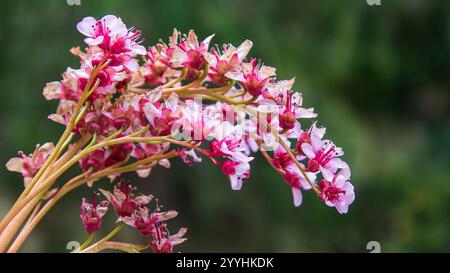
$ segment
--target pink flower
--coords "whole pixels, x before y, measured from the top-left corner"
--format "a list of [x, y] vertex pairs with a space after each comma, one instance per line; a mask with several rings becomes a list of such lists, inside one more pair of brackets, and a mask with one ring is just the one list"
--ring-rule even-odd
[[314, 108], [306, 109], [301, 107], [302, 103], [302, 97], [300, 93], [294, 93], [289, 90], [286, 94], [286, 100], [284, 109], [280, 109], [279, 118], [279, 124], [282, 129], [289, 130], [294, 128], [298, 122], [297, 119], [302, 118], [313, 118], [317, 116], [314, 112]]
[[[95, 60], [95, 55], [84, 60], [80, 69], [76, 69], [68, 68], [63, 74], [63, 80], [59, 82], [51, 82], [47, 84], [43, 91], [44, 96], [47, 100], [51, 100], [55, 99], [77, 101], [81, 98], [82, 93], [88, 83], [89, 75], [99, 60]], [[117, 88], [122, 84], [128, 80], [129, 74], [128, 76], [129, 71], [123, 67], [120, 62], [119, 66], [113, 66], [110, 62], [110, 66], [105, 67], [102, 71], [99, 71], [94, 80], [94, 82], [99, 81], [99, 85], [94, 92], [89, 98], [89, 101], [101, 100], [105, 99], [106, 96], [115, 94], [117, 92]]]
[[[302, 194], [301, 190], [307, 190], [311, 189], [311, 186], [297, 167], [293, 165], [291, 165], [284, 174], [283, 177], [285, 181], [291, 188], [293, 199], [294, 205], [297, 207], [301, 205], [302, 201]], [[307, 173], [307, 176], [313, 184], [316, 178], [315, 174], [311, 173]]]
[[206, 59], [209, 64], [211, 72], [208, 75], [211, 82], [220, 85], [226, 84], [230, 80], [224, 75], [227, 73], [233, 71], [237, 71], [241, 63], [247, 55], [252, 47], [252, 43], [250, 40], [245, 40], [238, 48], [232, 47], [234, 46], [224, 43], [222, 53], [221, 55], [219, 49], [212, 48], [210, 53], [205, 54]]
[[87, 171], [92, 168], [95, 171], [97, 171], [104, 168], [104, 163], [106, 158], [106, 154], [105, 150], [101, 149], [92, 152], [82, 158], [79, 162], [80, 167], [83, 171]]
[[304, 156], [305, 155], [301, 147], [305, 142], [314, 146], [319, 146], [322, 139], [326, 131], [326, 127], [317, 127], [315, 122], [310, 127], [307, 131], [303, 131], [299, 132], [297, 143], [295, 147], [296, 151], [300, 154]]
[[61, 82], [56, 82], [58, 81], [47, 83], [47, 84], [43, 91], [43, 94], [47, 100], [59, 99], [71, 100], [76, 101], [80, 99], [82, 91], [81, 86], [86, 84], [89, 74], [83, 69], [73, 69], [69, 67], [62, 75], [63, 79]]
[[113, 193], [105, 190], [99, 189], [102, 194], [104, 195], [114, 208], [117, 214], [120, 218], [125, 217], [131, 217], [137, 208], [143, 207], [151, 201], [153, 197], [144, 195], [134, 196], [133, 191], [132, 185], [128, 184], [123, 180], [121, 180], [118, 185], [114, 187]]
[[131, 156], [132, 156], [140, 160], [154, 155], [163, 151], [164, 151], [164, 149], [162, 145], [155, 144], [137, 143], [134, 147], [133, 152], [132, 150]]
[[243, 144], [242, 139], [238, 139], [233, 136], [229, 136], [220, 140], [216, 139], [211, 142], [210, 147], [210, 152], [211, 156], [218, 157], [233, 157], [234, 154], [244, 152], [246, 149], [244, 145]]
[[150, 245], [154, 253], [172, 253], [174, 246], [182, 243], [188, 239], [182, 237], [187, 233], [187, 228], [181, 228], [177, 233], [173, 235], [169, 235], [165, 226], [166, 225], [159, 225], [156, 229], [156, 236], [153, 236], [153, 239]]
[[275, 109], [272, 108], [272, 106], [263, 105], [258, 107], [259, 112], [257, 116], [244, 121], [244, 127], [246, 130], [247, 137], [253, 140], [260, 139], [267, 145], [272, 146], [273, 142], [277, 140], [273, 133], [279, 130], [278, 122], [278, 118], [276, 114], [274, 115], [273, 113]]
[[107, 132], [108, 127], [111, 125], [111, 119], [107, 117], [108, 116], [103, 113], [99, 111], [88, 111], [83, 117], [77, 125], [77, 129], [80, 130], [81, 128], [85, 128], [88, 132], [92, 134], [96, 133], [97, 135], [101, 135]]
[[110, 114], [106, 115], [111, 119], [112, 123], [112, 124], [117, 130], [121, 129], [121, 128], [125, 130], [128, 129], [131, 124], [134, 117], [134, 113], [132, 109], [128, 109], [128, 110], [124, 109], [120, 104], [117, 108], [112, 109]]
[[8, 170], [21, 173], [24, 178], [25, 186], [29, 183], [38, 171], [43, 165], [48, 157], [51, 153], [53, 151], [54, 147], [53, 143], [45, 143], [43, 146], [37, 145], [34, 151], [31, 155], [27, 156], [21, 151], [19, 153], [19, 157], [12, 158], [7, 162], [6, 166]]
[[308, 143], [302, 145], [302, 150], [306, 155], [309, 159], [307, 165], [307, 169], [312, 172], [316, 172], [323, 168], [330, 168], [335, 170], [344, 166], [343, 161], [339, 157], [343, 155], [342, 148], [336, 147], [331, 141], [327, 140], [322, 142], [320, 146], [313, 146], [313, 144], [306, 144]]
[[151, 126], [150, 129], [152, 136], [165, 136], [171, 134], [172, 128], [175, 122], [177, 122], [179, 115], [177, 111], [178, 107], [178, 96], [174, 93], [166, 100], [164, 104], [157, 100], [154, 103], [153, 100], [145, 99], [141, 99], [141, 107], [144, 114]]
[[354, 201], [355, 197], [354, 189], [353, 185], [349, 182], [350, 174], [350, 170], [347, 168], [342, 169], [342, 170], [335, 174], [328, 170], [323, 173], [324, 179], [320, 181], [319, 185], [320, 191], [320, 198], [329, 206], [333, 206], [337, 209], [340, 214], [347, 213], [349, 205]]
[[154, 235], [156, 230], [157, 224], [168, 220], [173, 218], [177, 216], [177, 212], [172, 210], [165, 212], [156, 212], [150, 213], [148, 208], [138, 208], [131, 217], [125, 217], [121, 220], [127, 224], [135, 228], [142, 236], [146, 237], [150, 237]]
[[233, 190], [239, 190], [242, 188], [243, 180], [244, 179], [248, 178], [250, 175], [250, 165], [247, 163], [254, 158], [249, 158], [248, 160], [242, 161], [225, 160], [221, 165], [221, 169], [224, 174], [228, 176]]
[[[130, 155], [140, 160], [156, 155], [158, 153], [162, 153], [167, 150], [168, 146], [167, 144], [163, 144], [159, 145], [155, 144], [138, 143], [134, 145], [134, 148]], [[153, 166], [149, 166], [149, 168], [141, 169], [137, 170], [136, 173], [137, 173], [139, 177], [144, 178], [149, 176]], [[158, 164], [166, 168], [170, 168], [170, 163], [168, 159], [163, 159], [158, 161]]]
[[170, 68], [170, 57], [164, 55], [164, 50], [168, 47], [159, 46], [161, 47], [151, 47], [147, 52], [147, 60], [141, 70], [143, 74], [148, 85], [158, 85], [163, 84], [167, 82], [167, 78], [174, 75], [175, 71]]
[[344, 154], [341, 148], [336, 146], [329, 140], [322, 140], [323, 135], [326, 129], [322, 128], [317, 128], [314, 123], [309, 132], [309, 138], [308, 134], [302, 133], [299, 142], [301, 145], [297, 145], [297, 150], [299, 146], [300, 146], [299, 152], [305, 155], [308, 159], [307, 166], [307, 170], [314, 173], [324, 169], [330, 169], [334, 172], [339, 168], [343, 168], [347, 166], [339, 157]]
[[121, 144], [115, 145], [108, 150], [108, 154], [105, 161], [105, 167], [108, 167], [120, 162], [124, 161], [130, 154], [133, 150], [134, 148], [134, 144], [132, 143], [125, 143]]
[[178, 149], [177, 151], [180, 157], [184, 163], [191, 167], [193, 162], [202, 162], [202, 159], [199, 157], [197, 155], [194, 150], [195, 149], [191, 149], [187, 151], [186, 149]]
[[237, 72], [230, 72], [226, 73], [226, 76], [231, 79], [235, 80], [242, 84], [242, 85], [247, 92], [254, 96], [259, 96], [265, 89], [269, 79], [275, 75], [275, 68], [258, 64], [256, 59], [251, 59], [250, 63], [246, 63], [242, 64], [241, 71]]
[[[104, 100], [107, 96], [115, 94], [119, 90], [116, 88], [128, 80], [128, 71], [121, 66], [117, 67], [109, 66], [101, 71], [99, 71], [94, 81], [99, 81], [99, 84], [94, 93], [89, 97], [88, 101], [100, 100]], [[85, 89], [88, 79], [86, 78], [79, 78], [79, 88], [80, 92]], [[90, 67], [85, 70], [91, 71], [94, 67]]]
[[113, 54], [127, 53], [134, 57], [136, 54], [145, 55], [146, 52], [145, 47], [139, 45], [140, 32], [132, 29], [128, 29], [121, 19], [111, 15], [107, 15], [100, 19], [96, 19], [92, 17], [85, 17], [82, 21], [77, 24], [78, 31], [87, 37], [85, 41], [88, 45], [97, 46], [104, 50]]
[[124, 143], [116, 145], [103, 149], [96, 150], [83, 157], [79, 162], [80, 167], [85, 171], [89, 170], [91, 167], [95, 171], [97, 171], [123, 161], [130, 155], [134, 148], [134, 143]]
[[99, 230], [102, 224], [102, 217], [107, 213], [109, 203], [107, 201], [103, 201], [98, 204], [96, 202], [96, 197], [94, 194], [93, 198], [92, 203], [88, 202], [86, 198], [82, 198], [82, 203], [80, 211], [80, 216], [82, 220], [85, 230], [90, 233], [97, 232], [95, 231]]
[[174, 113], [167, 108], [165, 107], [161, 108], [161, 112], [160, 116], [155, 117], [153, 121], [153, 125], [151, 126], [150, 131], [151, 132], [153, 136], [164, 136], [169, 135], [171, 134], [171, 130], [174, 123], [177, 119], [177, 116], [173, 114]]
[[293, 164], [292, 158], [289, 155], [281, 145], [280, 145], [275, 149], [274, 154], [274, 156], [272, 162], [275, 167], [281, 169], [285, 169], [289, 167], [289, 166]]
[[289, 80], [273, 81], [269, 81], [266, 86], [266, 88], [264, 91], [263, 90], [261, 103], [268, 104], [272, 101], [277, 105], [283, 105], [284, 102], [286, 97], [286, 94], [291, 91], [295, 82], [295, 78]]
[[180, 134], [181, 137], [186, 140], [188, 139], [196, 141], [203, 141], [209, 139], [211, 139], [221, 123], [221, 122], [217, 117], [217, 113], [210, 111], [209, 112], [210, 108], [205, 107], [198, 102], [194, 100], [189, 100], [185, 102], [184, 107], [181, 107], [181, 117], [174, 122], [172, 127], [171, 134]]
[[194, 31], [190, 30], [187, 36], [179, 43], [177, 48], [174, 53], [172, 59], [174, 66], [181, 66], [185, 67], [189, 69], [188, 76], [190, 78], [195, 78], [206, 63], [205, 55], [208, 51], [209, 46], [210, 42], [214, 35], [214, 34], [209, 36], [205, 39], [203, 41], [199, 42], [197, 37]]

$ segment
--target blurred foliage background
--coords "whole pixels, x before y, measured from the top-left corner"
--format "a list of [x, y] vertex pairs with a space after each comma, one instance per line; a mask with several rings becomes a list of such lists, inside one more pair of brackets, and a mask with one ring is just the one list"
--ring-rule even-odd
[[[154, 193], [167, 208], [179, 210], [179, 217], [170, 223], [173, 230], [187, 225], [189, 240], [177, 250], [187, 252], [355, 252], [366, 252], [366, 243], [373, 240], [381, 242], [381, 250], [387, 252], [417, 252], [450, 251], [450, 177], [449, 166], [450, 124], [449, 120], [450, 0], [381, 0], [381, 6], [368, 6], [365, 0], [277, 1], [262, 0], [240, 1], [231, 0], [207, 1], [81, 0], [81, 6], [69, 6], [65, 0], [18, 0], [0, 2], [0, 162], [2, 166], [20, 150], [30, 153], [36, 144], [56, 140], [64, 128], [46, 119], [56, 106], [56, 102], [44, 101], [42, 89], [46, 82], [57, 80], [68, 65], [77, 66], [77, 59], [67, 51], [73, 46], [83, 45], [82, 37], [75, 29], [75, 24], [85, 16], [118, 15], [129, 26], [135, 26], [143, 31], [146, 45], [153, 44], [160, 38], [166, 39], [175, 27], [185, 32], [192, 28], [202, 37], [216, 32], [215, 43], [230, 42], [236, 46], [246, 38], [255, 42], [251, 54], [278, 68], [278, 76], [282, 79], [296, 77], [295, 89], [303, 91], [306, 106], [314, 106], [319, 114], [319, 123], [328, 127], [328, 136], [345, 149], [345, 159], [351, 166], [357, 198], [347, 215], [340, 215], [332, 208], [326, 207], [311, 192], [306, 194], [303, 205], [297, 209], [293, 207], [289, 188], [260, 156], [254, 162], [252, 176], [240, 192], [233, 192], [220, 170], [207, 163], [189, 168], [177, 160], [171, 170], [159, 169], [146, 179], [129, 176], [144, 193]], [[65, 198], [50, 212], [24, 246], [23, 251], [68, 252], [65, 248], [69, 240], [85, 241], [85, 235], [79, 217], [80, 198], [90, 194], [91, 189], [85, 187]], [[22, 188], [22, 177], [1, 167], [0, 172], [0, 214], [4, 215]], [[140, 238], [130, 229], [126, 229], [117, 238], [137, 242]], [[114, 220], [111, 213], [105, 222], [104, 233], [109, 232]], [[107, 181], [102, 181], [101, 188], [112, 188]], [[66, 179], [78, 172], [75, 167]]]

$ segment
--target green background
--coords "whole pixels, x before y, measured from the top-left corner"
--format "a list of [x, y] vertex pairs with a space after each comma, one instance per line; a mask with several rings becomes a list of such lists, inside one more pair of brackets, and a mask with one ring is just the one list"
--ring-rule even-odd
[[[42, 89], [46, 82], [57, 80], [68, 65], [76, 67], [79, 61], [67, 51], [73, 46], [84, 44], [74, 25], [84, 17], [114, 14], [121, 17], [128, 26], [135, 26], [143, 31], [146, 45], [154, 44], [160, 38], [166, 39], [175, 27], [185, 32], [192, 28], [202, 37], [215, 33], [215, 43], [230, 42], [236, 46], [245, 39], [253, 40], [254, 46], [250, 55], [260, 58], [268, 65], [277, 67], [279, 79], [296, 78], [295, 88], [304, 92], [304, 106], [314, 106], [319, 114], [319, 123], [328, 127], [327, 135], [346, 150], [344, 158], [352, 167], [352, 182], [356, 189], [356, 198], [347, 215], [340, 215], [332, 208], [327, 207], [310, 192], [306, 193], [303, 205], [294, 209], [289, 188], [259, 155], [254, 162], [252, 175], [240, 192], [232, 192], [228, 180], [209, 162], [189, 168], [175, 159], [172, 170], [157, 169], [147, 180], [129, 176], [144, 193], [154, 193], [167, 208], [179, 210], [179, 216], [169, 224], [173, 231], [182, 226], [187, 226], [189, 240], [177, 249], [186, 252], [366, 252], [367, 241], [379, 241], [384, 252], [415, 252], [450, 251], [450, 179], [449, 164], [450, 124], [449, 119], [450, 1], [381, 0], [381, 6], [368, 6], [365, 0], [253, 1], [141, 1], [81, 0], [81, 6], [69, 6], [64, 0], [0, 1], [0, 162], [2, 166], [20, 150], [30, 153], [35, 144], [56, 140], [64, 128], [45, 118], [56, 108], [56, 101], [47, 102], [42, 95]], [[65, 198], [52, 210], [24, 245], [23, 251], [69, 252], [65, 249], [67, 241], [84, 241], [85, 236], [79, 217], [80, 197], [91, 195], [92, 189], [85, 187]], [[3, 215], [21, 190], [22, 177], [1, 167], [0, 172], [0, 214]], [[125, 229], [117, 238], [137, 243], [140, 239], [132, 229]], [[114, 218], [111, 212], [105, 221], [104, 233], [112, 229]], [[64, 178], [71, 178], [79, 169], [75, 169]], [[108, 182], [104, 181], [99, 185], [110, 189]]]

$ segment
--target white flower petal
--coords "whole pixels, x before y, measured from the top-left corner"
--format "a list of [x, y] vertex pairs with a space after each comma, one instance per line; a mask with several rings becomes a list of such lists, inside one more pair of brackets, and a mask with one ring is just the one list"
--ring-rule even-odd
[[94, 45], [98, 45], [102, 43], [104, 38], [103, 36], [99, 36], [94, 39], [95, 38], [88, 38], [84, 39], [84, 41], [86, 44], [94, 46]]
[[77, 24], [77, 30], [84, 35], [89, 37], [93, 37], [95, 34], [95, 29], [97, 22], [97, 20], [93, 17], [85, 17], [82, 21]]
[[308, 155], [308, 158], [313, 159], [315, 158], [315, 154], [313, 148], [313, 146], [311, 144], [307, 143], [303, 143], [301, 146], [302, 151], [306, 154], [307, 157]]
[[235, 190], [240, 190], [242, 187], [242, 180], [240, 179], [235, 175], [230, 175], [229, 177], [231, 184], [232, 189]]
[[248, 54], [253, 45], [252, 41], [248, 40], [245, 40], [236, 50], [237, 56], [238, 54], [239, 61], [242, 61]]
[[135, 45], [131, 47], [131, 50], [137, 54], [140, 55], [145, 55], [147, 52], [146, 48], [143, 46], [139, 45]]
[[330, 169], [326, 168], [320, 167], [320, 170], [325, 180], [329, 181], [329, 182], [333, 181], [334, 175], [332, 171]]
[[317, 115], [314, 111], [314, 108], [304, 109], [306, 108], [297, 108], [295, 111], [296, 118], [313, 118], [317, 117]]
[[270, 77], [277, 75], [276, 74], [276, 68], [268, 66], [264, 66], [264, 64], [259, 71], [259, 73], [260, 77], [264, 79]]
[[212, 39], [215, 35], [216, 34], [213, 34], [207, 37], [207, 38], [203, 40], [203, 45], [207, 48], [208, 48], [210, 43]]
[[43, 91], [43, 94], [46, 99], [49, 100], [57, 99], [59, 91], [60, 91], [61, 83], [57, 81], [53, 81], [55, 82], [51, 82], [47, 83]]
[[334, 186], [339, 188], [343, 188], [346, 181], [347, 181], [345, 177], [341, 175], [337, 175], [337, 177], [336, 177], [334, 182]]
[[171, 167], [170, 161], [167, 159], [163, 159], [159, 161], [158, 162], [159, 165], [164, 167], [168, 169], [169, 168]]
[[299, 207], [302, 203], [302, 194], [300, 189], [292, 187], [291, 189], [292, 191], [294, 205], [295, 207]]
[[231, 71], [229, 72], [228, 72], [224, 75], [228, 78], [236, 81], [244, 82], [245, 80], [244, 76], [243, 76], [242, 72], [239, 72]]
[[152, 168], [147, 168], [149, 169], [144, 169], [138, 170], [136, 171], [137, 175], [141, 178], [145, 178], [149, 176], [151, 172]]
[[18, 157], [14, 157], [16, 158], [12, 158], [6, 163], [6, 167], [8, 171], [17, 172], [21, 173], [23, 171], [23, 167], [22, 162], [23, 164], [23, 159]]

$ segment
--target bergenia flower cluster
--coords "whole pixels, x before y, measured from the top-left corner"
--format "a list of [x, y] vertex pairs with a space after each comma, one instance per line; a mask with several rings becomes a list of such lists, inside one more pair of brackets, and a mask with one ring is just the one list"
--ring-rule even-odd
[[[109, 205], [113, 207], [117, 217], [117, 223], [127, 224], [137, 230], [142, 237], [148, 242], [141, 247], [137, 246], [124, 245], [135, 250], [150, 248], [156, 253], [172, 253], [174, 246], [183, 242], [188, 239], [182, 238], [188, 229], [182, 228], [175, 234], [171, 235], [167, 227], [166, 221], [177, 216], [177, 212], [172, 210], [163, 212], [161, 210], [162, 206], [150, 195], [134, 195], [135, 188], [129, 183], [126, 182], [122, 179], [114, 188], [112, 193], [104, 189], [99, 189], [105, 199], [97, 204], [97, 195], [94, 195], [92, 201], [83, 198], [81, 206], [81, 217], [85, 230], [90, 234], [98, 231], [102, 225], [102, 219], [108, 210]], [[94, 245], [83, 251], [89, 251], [96, 248]]]
[[[78, 164], [81, 174], [61, 186], [47, 201], [50, 207], [66, 193], [84, 184], [91, 186], [104, 176], [113, 181], [126, 172], [136, 172], [141, 177], [147, 177], [154, 167], [171, 168], [171, 159], [180, 158], [188, 167], [209, 161], [227, 177], [232, 189], [239, 190], [251, 181], [251, 162], [258, 153], [263, 155], [288, 186], [295, 206], [301, 206], [303, 193], [311, 190], [328, 206], [335, 207], [339, 213], [346, 213], [355, 197], [348, 164], [342, 160], [343, 150], [325, 137], [325, 128], [317, 124], [314, 108], [303, 106], [303, 94], [293, 90], [294, 80], [281, 80], [276, 78], [276, 69], [248, 56], [253, 42], [246, 40], [236, 47], [230, 44], [211, 45], [214, 34], [200, 40], [193, 30], [184, 35], [176, 29], [166, 42], [162, 40], [153, 46], [143, 47], [140, 30], [127, 27], [119, 17], [108, 15], [100, 19], [87, 17], [77, 24], [77, 29], [85, 38], [86, 48], [72, 48], [70, 52], [80, 59], [80, 67], [68, 68], [62, 75], [62, 80], [48, 83], [44, 89], [44, 98], [58, 101], [57, 111], [48, 117], [66, 128], [57, 144], [48, 143], [38, 147], [32, 155], [28, 156], [21, 152], [7, 164], [7, 169], [22, 173], [26, 183], [25, 191], [0, 224], [0, 232], [8, 228], [7, 224], [15, 218], [15, 214], [29, 207], [34, 208], [38, 202], [37, 198], [53, 188], [62, 174], [72, 166]], [[175, 211], [161, 212], [158, 204], [150, 210], [151, 196], [133, 195], [131, 186], [122, 181], [112, 192], [101, 190], [106, 201], [82, 199], [81, 216], [85, 229], [91, 234], [99, 229], [108, 204], [113, 207], [120, 223], [133, 227], [143, 236], [151, 239], [149, 246], [156, 252], [171, 252], [174, 245], [183, 242], [184, 228], [174, 235], [169, 234], [165, 222], [177, 215]], [[27, 225], [32, 225], [8, 249], [15, 252], [48, 209], [47, 205], [32, 216]], [[2, 233], [0, 241], [7, 248], [11, 240]], [[101, 241], [104, 247], [114, 248], [114, 244]]]

